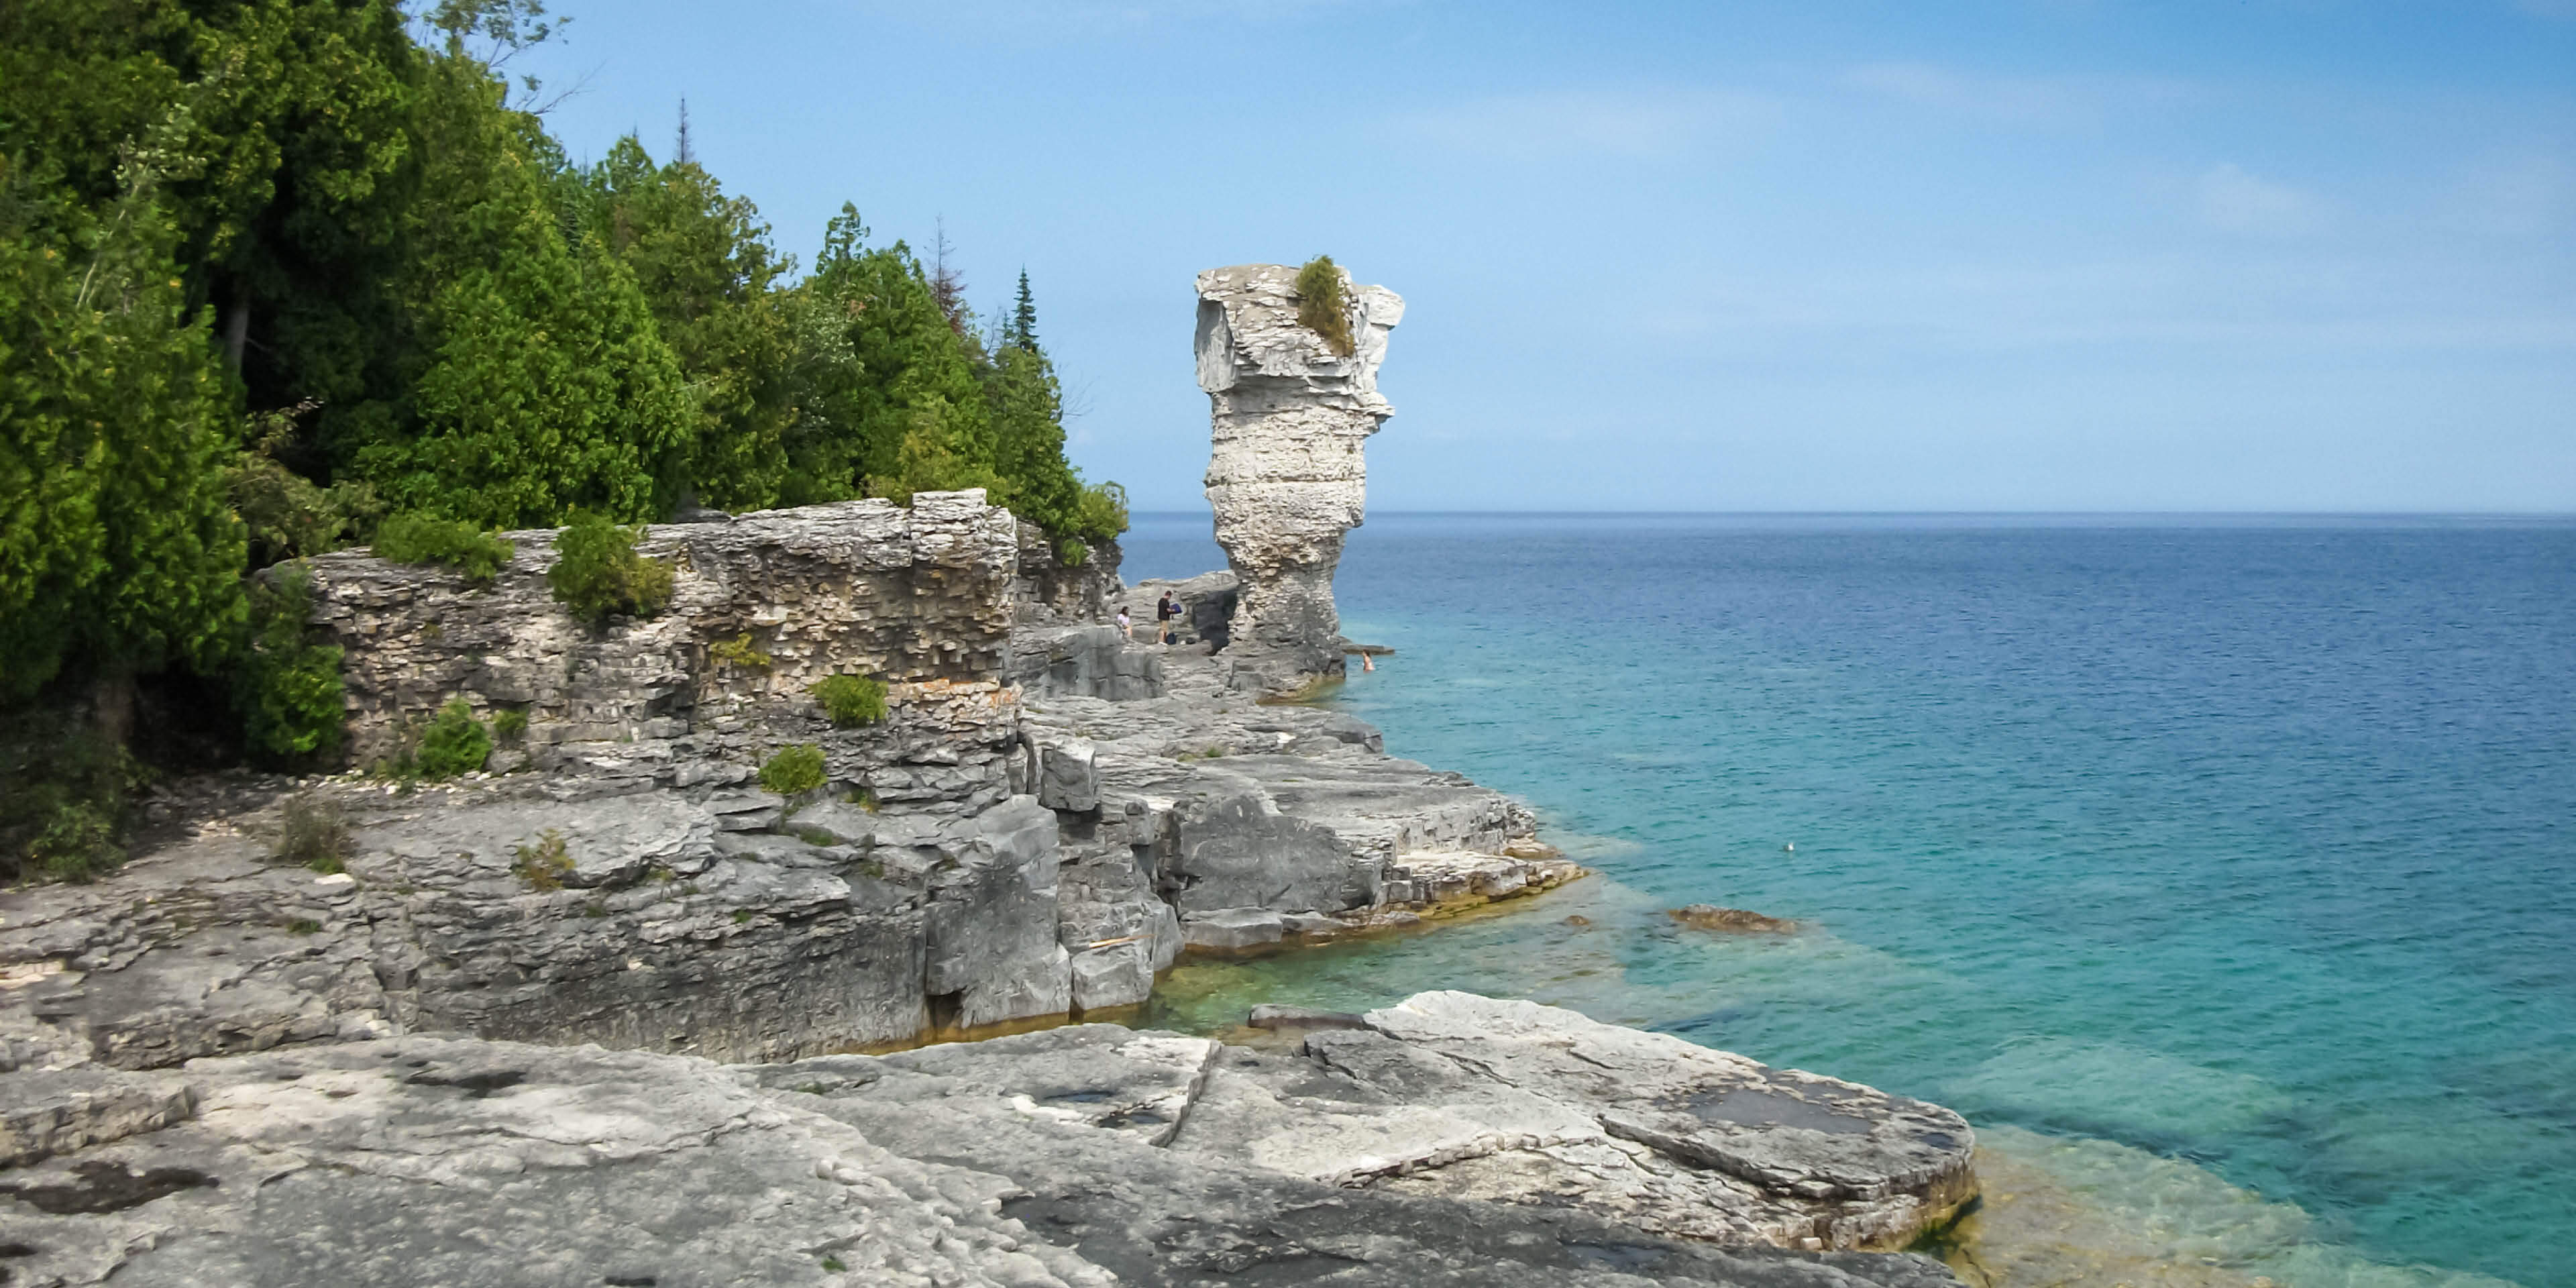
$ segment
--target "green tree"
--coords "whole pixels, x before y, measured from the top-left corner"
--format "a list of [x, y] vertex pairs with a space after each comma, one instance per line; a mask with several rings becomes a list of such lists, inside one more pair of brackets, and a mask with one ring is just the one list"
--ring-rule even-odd
[[197, 165], [183, 150], [194, 126], [183, 102], [120, 149], [120, 190], [103, 210], [86, 209], [13, 158], [0, 158], [0, 700], [25, 698], [73, 662], [99, 683], [99, 714], [111, 735], [121, 740], [135, 672], [178, 660], [210, 664], [221, 656], [244, 609], [238, 581], [246, 550], [242, 529], [224, 502], [224, 468], [232, 455], [234, 424], [202, 312], [189, 309], [172, 251], [176, 236], [158, 202], [163, 179]]
[[782, 295], [772, 287], [793, 262], [777, 255], [751, 201], [725, 195], [719, 183], [691, 158], [658, 165], [631, 134], [614, 145], [605, 159], [574, 176], [571, 197], [588, 232], [600, 238], [634, 274], [664, 340], [673, 351], [698, 411], [693, 448], [681, 481], [693, 499], [727, 509], [762, 509], [777, 504], [787, 474], [786, 429], [794, 414], [789, 397], [788, 364], [792, 335]]
[[433, 60], [416, 119], [426, 159], [407, 231], [410, 252], [402, 289], [413, 337], [407, 398], [376, 405], [348, 429], [347, 460], [393, 505], [501, 527], [551, 525], [579, 507], [630, 520], [660, 517], [675, 504], [697, 425], [675, 358], [661, 339], [632, 272], [593, 234], [568, 237], [552, 203], [551, 178], [560, 160], [533, 118], [505, 107], [503, 83], [452, 39], [449, 52]]
[[881, 493], [984, 485], [994, 479], [995, 442], [978, 370], [979, 348], [938, 303], [922, 265], [903, 242], [872, 250], [862, 245], [868, 231], [848, 205], [830, 224], [814, 274], [800, 286], [795, 304], [798, 345], [792, 386], [799, 414], [790, 437], [786, 500], [799, 504], [850, 496], [875, 485]]
[[1037, 350], [1036, 318], [1031, 287], [1027, 271], [1024, 267], [1020, 272], [1013, 309], [1003, 331], [1003, 341], [1006, 346], [1030, 350]]

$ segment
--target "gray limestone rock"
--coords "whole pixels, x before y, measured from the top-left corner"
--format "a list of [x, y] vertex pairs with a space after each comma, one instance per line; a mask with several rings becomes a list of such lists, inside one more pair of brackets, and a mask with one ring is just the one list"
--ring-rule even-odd
[[1200, 301], [1195, 342], [1199, 383], [1212, 402], [1212, 457], [1205, 483], [1219, 541], [1241, 583], [1227, 647], [1235, 688], [1285, 694], [1344, 671], [1332, 581], [1347, 531], [1363, 521], [1365, 496], [1364, 442], [1394, 410], [1375, 386], [1390, 331], [1403, 317], [1403, 300], [1383, 287], [1344, 285], [1354, 352], [1342, 356], [1298, 320], [1297, 270], [1282, 265], [1247, 265], [1203, 271], [1196, 281]]
[[1087, 738], [1067, 737], [1044, 744], [1040, 751], [1040, 776], [1037, 794], [1041, 803], [1052, 809], [1073, 812], [1086, 812], [1099, 808], [1100, 798], [1095, 748]]
[[181, 1074], [78, 1081], [27, 1072], [0, 1074], [0, 1106], [14, 1123], [116, 1084], [162, 1106], [83, 1137], [62, 1136], [0, 1175], [0, 1235], [15, 1281], [62, 1284], [464, 1285], [725, 1284], [1099, 1286], [1209, 1283], [1602, 1288], [1702, 1283], [1747, 1288], [1933, 1288], [1955, 1282], [1926, 1258], [1715, 1245], [1668, 1230], [1681, 1199], [1823, 1210], [1822, 1202], [1676, 1166], [1574, 1183], [1593, 1153], [1622, 1146], [1594, 1124], [1614, 1103], [1515, 1086], [1498, 1070], [1542, 1067], [1516, 1043], [1615, 1054], [1651, 1088], [1689, 1080], [1567, 1012], [1513, 1011], [1510, 1031], [1481, 1047], [1446, 1027], [1472, 1017], [1462, 1001], [1414, 998], [1429, 1046], [1377, 1030], [1315, 1032], [1304, 1054], [1258, 1052], [1179, 1035], [1092, 1024], [877, 1057], [843, 1055], [731, 1067], [683, 1056], [414, 1035], [195, 1061]]
[[[974, 491], [918, 494], [908, 509], [875, 499], [649, 528], [641, 551], [672, 562], [678, 574], [671, 606], [658, 617], [591, 628], [555, 604], [545, 578], [556, 533], [542, 530], [510, 533], [516, 554], [487, 587], [473, 587], [443, 567], [391, 564], [359, 549], [311, 559], [316, 621], [344, 651], [351, 764], [370, 763], [398, 752], [408, 729], [450, 699], [463, 698], [480, 716], [511, 708], [528, 716], [527, 738], [538, 765], [551, 768], [635, 742], [816, 714], [804, 689], [828, 675], [850, 671], [896, 682], [990, 679], [999, 674], [1013, 615], [1019, 536], [1017, 520]], [[740, 640], [767, 662], [727, 661], [714, 646]]]
[[1191, 947], [1227, 950], [1247, 948], [1280, 942], [1285, 932], [1283, 916], [1276, 911], [1257, 907], [1231, 907], [1195, 913], [1183, 918], [1182, 929], [1186, 943]]
[[926, 927], [927, 972], [925, 978], [935, 1025], [977, 1026], [1017, 1018], [1064, 1013], [1071, 1006], [1069, 954], [1059, 941], [1057, 897], [1059, 855], [1056, 818], [1032, 797], [1016, 797], [939, 837], [937, 863], [928, 874], [932, 896]]

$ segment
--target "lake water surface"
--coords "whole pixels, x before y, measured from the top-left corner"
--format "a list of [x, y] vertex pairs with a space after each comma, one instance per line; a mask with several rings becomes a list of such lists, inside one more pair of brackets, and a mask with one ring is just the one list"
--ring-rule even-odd
[[[1333, 701], [1385, 730], [1388, 749], [1525, 797], [1543, 812], [1549, 836], [1602, 874], [1515, 916], [1173, 975], [1149, 1020], [1208, 1031], [1259, 999], [1356, 1009], [1438, 986], [1525, 997], [1942, 1102], [1966, 1113], [1992, 1148], [1987, 1259], [2022, 1262], [2015, 1279], [2309, 1285], [2576, 1284], [2576, 520], [1381, 515], [1353, 534], [1338, 584], [1347, 634], [1401, 650]], [[1143, 516], [1126, 544], [1128, 580], [1222, 567], [1203, 516]], [[1660, 910], [1700, 900], [1802, 920], [1793, 938], [1726, 938], [1677, 930]]]

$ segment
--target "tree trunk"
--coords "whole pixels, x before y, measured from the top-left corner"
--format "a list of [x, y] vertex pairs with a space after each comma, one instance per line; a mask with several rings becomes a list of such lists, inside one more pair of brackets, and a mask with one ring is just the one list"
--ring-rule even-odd
[[227, 312], [224, 335], [225, 354], [229, 371], [237, 377], [241, 374], [251, 316], [251, 307], [247, 294], [235, 299]]
[[135, 723], [137, 706], [137, 681], [132, 668], [120, 665], [108, 667], [92, 683], [91, 699], [93, 724], [99, 736], [113, 746], [122, 748], [129, 744]]

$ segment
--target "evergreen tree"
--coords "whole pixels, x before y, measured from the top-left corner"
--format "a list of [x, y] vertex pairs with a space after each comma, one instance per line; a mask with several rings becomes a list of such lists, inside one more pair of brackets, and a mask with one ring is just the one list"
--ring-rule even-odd
[[1031, 288], [1027, 272], [1024, 267], [1019, 274], [1016, 299], [1004, 331], [1004, 341], [1007, 345], [1030, 351], [1037, 350], [1036, 318]]
[[848, 205], [830, 224], [814, 274], [800, 287], [796, 304], [799, 347], [793, 384], [799, 415], [790, 439], [787, 499], [800, 504], [873, 490], [881, 494], [951, 487], [985, 486], [994, 479], [995, 443], [978, 370], [980, 347], [955, 327], [933, 293], [930, 276], [904, 243], [871, 250], [862, 244], [868, 232]]
[[245, 552], [241, 526], [224, 504], [222, 468], [231, 454], [233, 430], [220, 369], [202, 311], [188, 309], [173, 250], [177, 237], [158, 201], [163, 177], [197, 166], [182, 150], [194, 125], [180, 103], [157, 125], [119, 150], [122, 190], [104, 210], [85, 209], [14, 158], [0, 159], [0, 700], [22, 699], [72, 665], [100, 683], [99, 717], [121, 738], [134, 673], [173, 661], [214, 662], [243, 610], [238, 580]]
[[726, 196], [717, 181], [691, 159], [658, 166], [632, 135], [619, 141], [603, 161], [572, 177], [570, 199], [584, 228], [602, 239], [635, 275], [663, 339], [672, 349], [698, 408], [695, 442], [684, 480], [700, 501], [727, 509], [763, 509], [776, 504], [786, 479], [785, 428], [794, 415], [786, 379], [792, 339], [784, 298], [773, 284], [793, 263], [776, 256], [752, 202]]
[[393, 505], [501, 527], [558, 523], [574, 509], [591, 509], [626, 521], [660, 517], [675, 505], [697, 425], [676, 361], [661, 339], [633, 274], [595, 234], [568, 235], [552, 203], [551, 181], [561, 162], [532, 119], [503, 106], [504, 84], [455, 43], [430, 66], [416, 119], [424, 151], [419, 197], [407, 216], [408, 260], [400, 290], [411, 345], [400, 355], [411, 378], [349, 430], [341, 446], [349, 463]]

